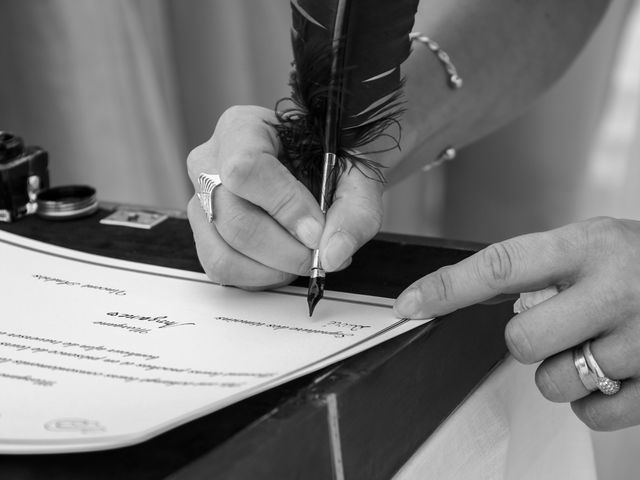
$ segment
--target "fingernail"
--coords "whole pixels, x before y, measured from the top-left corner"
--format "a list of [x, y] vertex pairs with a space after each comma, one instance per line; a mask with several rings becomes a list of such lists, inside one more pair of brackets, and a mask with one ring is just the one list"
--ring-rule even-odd
[[322, 225], [312, 217], [306, 217], [299, 221], [296, 227], [296, 234], [299, 240], [306, 246], [311, 249], [314, 249], [318, 248], [319, 243], [322, 232]]
[[353, 255], [355, 248], [355, 243], [351, 236], [343, 232], [338, 231], [332, 235], [328, 242], [327, 246], [324, 252], [322, 264], [326, 271], [334, 271], [340, 267], [349, 257]]
[[420, 312], [422, 304], [420, 292], [418, 288], [410, 288], [404, 291], [397, 299], [393, 307], [396, 315], [400, 318], [422, 318], [421, 312]]

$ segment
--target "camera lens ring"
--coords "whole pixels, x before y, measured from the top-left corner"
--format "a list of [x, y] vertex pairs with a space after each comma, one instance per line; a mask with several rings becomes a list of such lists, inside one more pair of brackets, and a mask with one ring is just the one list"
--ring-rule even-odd
[[37, 203], [37, 215], [43, 218], [51, 220], [64, 220], [77, 218], [87, 216], [93, 213], [98, 209], [98, 205], [95, 188], [85, 185], [72, 185], [68, 186], [61, 186], [49, 188], [38, 192]]

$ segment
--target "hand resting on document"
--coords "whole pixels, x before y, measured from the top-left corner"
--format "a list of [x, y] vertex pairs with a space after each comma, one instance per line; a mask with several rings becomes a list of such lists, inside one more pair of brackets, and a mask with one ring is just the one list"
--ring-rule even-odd
[[[425, 318], [442, 315], [503, 293], [517, 293], [544, 290], [542, 294], [524, 294], [520, 299], [529, 304], [507, 324], [505, 333], [506, 343], [513, 356], [522, 363], [542, 362], [536, 372], [535, 380], [544, 397], [555, 402], [569, 402], [576, 415], [593, 430], [612, 430], [640, 424], [640, 222], [607, 218], [597, 218], [546, 232], [521, 236], [492, 245], [457, 264], [443, 268], [418, 280], [404, 291], [396, 301], [395, 310], [400, 317]], [[621, 391], [609, 397], [597, 391], [590, 393], [581, 381], [571, 353], [575, 347], [590, 339], [593, 356], [606, 376], [621, 381]]]

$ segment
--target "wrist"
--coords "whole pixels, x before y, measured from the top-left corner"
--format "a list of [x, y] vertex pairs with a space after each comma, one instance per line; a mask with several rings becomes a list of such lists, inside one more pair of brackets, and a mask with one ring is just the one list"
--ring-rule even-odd
[[451, 56], [437, 43], [421, 33], [415, 33], [412, 52], [404, 67], [406, 79], [405, 90], [406, 110], [402, 120], [402, 132], [401, 147], [387, 173], [387, 181], [392, 184], [419, 170], [426, 171], [454, 158], [456, 154], [455, 145], [456, 134], [455, 130], [460, 128], [458, 124], [463, 117], [459, 115], [457, 104], [460, 96], [464, 95], [463, 80], [458, 71]]

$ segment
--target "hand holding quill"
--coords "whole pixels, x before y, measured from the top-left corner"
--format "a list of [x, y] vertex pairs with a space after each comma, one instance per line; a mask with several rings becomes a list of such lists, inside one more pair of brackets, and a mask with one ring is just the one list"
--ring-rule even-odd
[[214, 202], [214, 224], [208, 224], [195, 196], [189, 204], [189, 216], [200, 261], [210, 278], [219, 283], [253, 289], [269, 288], [289, 283], [298, 275], [308, 275], [311, 267], [309, 249], [320, 249], [322, 264], [327, 271], [334, 271], [347, 266], [353, 253], [378, 232], [382, 219], [382, 185], [377, 176], [367, 169], [345, 169], [337, 179], [332, 205], [325, 219], [316, 200], [300, 180], [309, 185], [306, 174], [297, 177], [278, 160], [291, 157], [284, 154], [284, 143], [276, 130], [278, 120], [272, 110], [255, 106], [231, 107], [220, 117], [212, 137], [206, 142], [192, 151], [188, 159], [189, 175], [196, 189], [198, 176], [200, 172], [219, 173], [224, 184], [216, 190]]
[[[338, 179], [348, 169], [356, 168], [364, 174], [381, 182], [383, 178], [379, 165], [358, 152], [370, 143], [384, 135], [392, 139], [395, 147], [399, 140], [386, 133], [390, 126], [399, 126], [398, 119], [402, 112], [400, 64], [408, 57], [410, 50], [409, 35], [419, 0], [374, 1], [370, 0], [292, 0], [292, 38], [295, 68], [291, 76], [293, 107], [278, 112], [277, 128], [282, 145], [282, 161], [317, 197], [322, 211], [326, 213], [332, 201]], [[310, 315], [324, 293], [324, 271], [320, 259], [320, 251], [315, 249], [311, 270], [308, 299]]]

